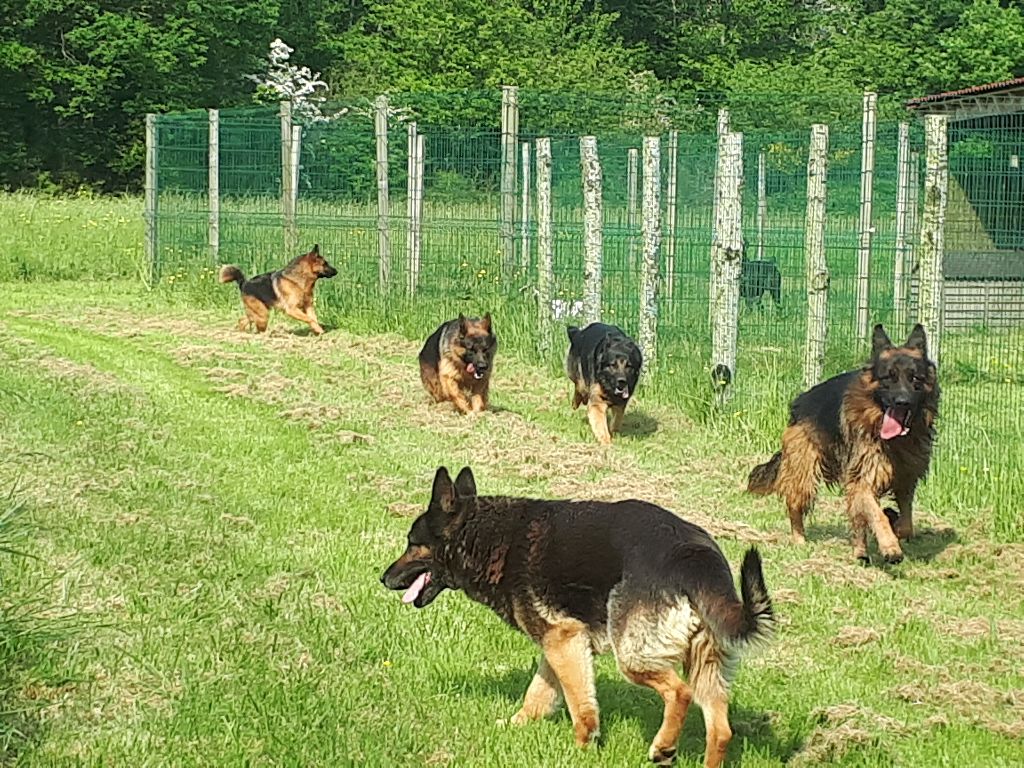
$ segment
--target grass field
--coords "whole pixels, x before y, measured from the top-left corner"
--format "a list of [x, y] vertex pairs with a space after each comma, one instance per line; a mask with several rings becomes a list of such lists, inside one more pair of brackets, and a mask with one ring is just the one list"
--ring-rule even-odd
[[[415, 299], [405, 296], [403, 221], [399, 218], [392, 225], [393, 289], [383, 296], [378, 290], [376, 225], [369, 206], [300, 199], [300, 237], [320, 244], [341, 275], [318, 288], [320, 315], [337, 326], [368, 336], [388, 331], [415, 340], [458, 311], [494, 313], [504, 355], [536, 365], [538, 328], [533, 279], [527, 270], [503, 274], [495, 205], [431, 202], [425, 209], [422, 280]], [[803, 287], [802, 215], [769, 209], [768, 256], [778, 264], [783, 278], [783, 308], [740, 308], [737, 381], [729, 408], [721, 414], [713, 406], [709, 382], [710, 336], [707, 319], [707, 211], [688, 208], [680, 213], [674, 294], [662, 291], [659, 321], [659, 360], [644, 397], [703, 425], [712, 425], [751, 452], [767, 454], [776, 448], [789, 401], [800, 388], [806, 315]], [[943, 395], [938, 446], [931, 477], [921, 493], [924, 504], [969, 518], [1000, 542], [1024, 542], [1024, 522], [1019, 500], [1024, 494], [1024, 327], [947, 332], [941, 360]], [[44, 282], [77, 276], [102, 280], [151, 276], [142, 252], [142, 205], [138, 197], [55, 199], [17, 193], [0, 198], [0, 281]], [[233, 289], [218, 285], [206, 245], [208, 217], [202, 200], [169, 193], [161, 199], [160, 260], [155, 292], [179, 312], [215, 307], [227, 310], [238, 301]], [[829, 218], [828, 252], [831, 286], [825, 371], [827, 376], [859, 364], [867, 354], [867, 345], [853, 337], [856, 220], [834, 211]], [[282, 230], [275, 199], [225, 199], [221, 230], [221, 259], [239, 264], [249, 273], [277, 267], [286, 257], [280, 251]], [[639, 293], [629, 231], [624, 227], [620, 209], [606, 211], [604, 317], [636, 333]], [[582, 287], [579, 211], [563, 201], [555, 230], [555, 295], [564, 299], [580, 298]], [[885, 322], [896, 339], [890, 286], [892, 222], [880, 214], [875, 238], [871, 320]], [[554, 329], [555, 342], [541, 366], [557, 377], [564, 351], [561, 327]]]
[[[410, 519], [425, 502], [434, 468], [472, 463], [483, 493], [615, 498], [637, 495], [664, 504], [713, 531], [734, 564], [751, 541], [761, 546], [782, 626], [777, 642], [744, 664], [735, 685], [733, 765], [1020, 765], [1024, 718], [1024, 546], [991, 544], [974, 510], [921, 508], [921, 534], [899, 568], [862, 568], [851, 563], [837, 497], [824, 498], [804, 549], [789, 545], [780, 504], [742, 493], [745, 471], [758, 458], [747, 444], [658, 402], [642, 400], [626, 422], [630, 433], [607, 452], [593, 445], [583, 418], [567, 406], [567, 385], [544, 370], [499, 359], [494, 386], [495, 412], [471, 420], [427, 404], [416, 376], [415, 344], [395, 334], [355, 335], [341, 328], [313, 339], [283, 321], [264, 339], [234, 333], [235, 308], [185, 309], [177, 295], [152, 294], [126, 282], [79, 283], [8, 283], [0, 294], [0, 450], [5, 484], [25, 510], [9, 522], [21, 554], [2, 555], [5, 758], [23, 765], [641, 765], [661, 713], [653, 695], [624, 683], [608, 658], [597, 667], [605, 743], [583, 754], [574, 749], [566, 715], [520, 730], [503, 730], [494, 722], [516, 710], [536, 657], [530, 643], [461, 595], [450, 594], [418, 613], [379, 586], [378, 573], [401, 551]], [[694, 709], [681, 742], [681, 764], [696, 765], [703, 748], [703, 725]]]

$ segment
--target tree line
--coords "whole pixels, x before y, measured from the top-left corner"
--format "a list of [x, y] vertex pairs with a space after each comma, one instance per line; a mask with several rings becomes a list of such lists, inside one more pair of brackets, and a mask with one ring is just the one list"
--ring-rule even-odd
[[269, 42], [279, 37], [295, 49], [294, 60], [322, 73], [335, 97], [353, 98], [385, 92], [423, 93], [493, 88], [506, 84], [547, 91], [624, 93], [643, 71], [655, 90], [669, 94], [701, 92], [785, 95], [792, 105], [825, 93], [854, 95], [869, 87], [886, 96], [902, 98], [1024, 75], [1024, 0], [537, 0], [310, 0], [302, 3], [277, 0], [0, 0], [0, 14], [7, 20], [0, 33], [0, 185], [9, 188], [88, 188], [105, 191], [134, 190], [141, 184], [144, 113], [253, 104], [255, 84], [245, 76], [266, 70]]

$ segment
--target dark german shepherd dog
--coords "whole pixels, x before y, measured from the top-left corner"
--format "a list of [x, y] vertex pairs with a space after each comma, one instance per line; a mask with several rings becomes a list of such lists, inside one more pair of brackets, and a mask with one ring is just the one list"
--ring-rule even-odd
[[[446, 589], [460, 589], [539, 644], [542, 656], [521, 708], [510, 720], [515, 726], [553, 714], [564, 695], [579, 746], [598, 738], [599, 724], [592, 655], [611, 650], [625, 678], [656, 691], [664, 701], [663, 721], [651, 745], [648, 757], [657, 764], [671, 764], [691, 700], [702, 708], [706, 725], [706, 766], [721, 766], [732, 734], [728, 719], [729, 682], [744, 647], [769, 637], [775, 621], [757, 549], [747, 550], [741, 569], [741, 599], [736, 592], [730, 568], [719, 547], [704, 530], [655, 505], [640, 501], [560, 501], [478, 496], [472, 472], [465, 467], [453, 482], [444, 466], [437, 471], [428, 508], [411, 524], [406, 552], [387, 568], [380, 580], [391, 590], [406, 590], [403, 601], [422, 609]], [[687, 683], [677, 674], [677, 664], [683, 667]]]
[[334, 277], [337, 272], [320, 253], [318, 245], [314, 245], [311, 251], [292, 260], [283, 269], [258, 275], [247, 280], [239, 267], [228, 265], [222, 266], [218, 277], [221, 283], [235, 282], [239, 285], [245, 315], [239, 320], [238, 327], [244, 331], [253, 326], [258, 333], [267, 330], [270, 308], [277, 308], [289, 316], [306, 323], [315, 334], [321, 334], [325, 331], [319, 324], [313, 303], [313, 290], [317, 279]]
[[489, 387], [498, 340], [494, 332], [490, 313], [480, 318], [468, 318], [460, 314], [458, 318], [441, 324], [427, 339], [419, 355], [421, 379], [426, 390], [436, 402], [450, 401], [460, 413], [481, 412], [488, 408]]
[[748, 306], [759, 304], [766, 293], [773, 300], [776, 307], [781, 306], [781, 272], [775, 263], [764, 260], [746, 260], [745, 251], [741, 265], [740, 294]]
[[[895, 348], [881, 325], [874, 326], [872, 359], [862, 368], [837, 375], [801, 394], [792, 402], [789, 425], [782, 436], [782, 450], [750, 473], [747, 490], [759, 494], [778, 493], [786, 501], [794, 542], [805, 542], [803, 519], [812, 507], [821, 478], [844, 489], [855, 557], [868, 561], [866, 531], [871, 527], [885, 562], [898, 564], [904, 556], [897, 538], [910, 538], [913, 533], [912, 504], [916, 486], [928, 471], [939, 400], [936, 366], [928, 360], [925, 330], [918, 323], [903, 346]], [[882, 510], [878, 500], [891, 491], [899, 511]]]
[[[566, 372], [575, 385], [573, 409], [577, 409], [581, 403], [587, 405], [588, 421], [597, 440], [604, 445], [611, 444], [611, 435], [620, 430], [626, 406], [635, 392], [642, 364], [642, 355], [638, 345], [618, 327], [601, 323], [592, 323], [582, 330], [572, 325], [567, 329], [570, 345], [566, 360]], [[609, 431], [607, 415], [609, 408], [612, 414], [611, 427]]]

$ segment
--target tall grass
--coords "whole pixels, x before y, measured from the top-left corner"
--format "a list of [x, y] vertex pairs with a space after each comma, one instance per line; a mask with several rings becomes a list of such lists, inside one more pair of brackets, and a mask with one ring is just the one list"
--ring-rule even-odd
[[136, 197], [55, 197], [24, 193], [0, 194], [0, 281], [138, 278], [144, 274], [142, 200]]

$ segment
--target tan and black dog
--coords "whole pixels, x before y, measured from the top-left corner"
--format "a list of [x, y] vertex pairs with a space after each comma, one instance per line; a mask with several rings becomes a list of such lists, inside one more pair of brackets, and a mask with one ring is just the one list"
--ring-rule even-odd
[[[593, 323], [582, 329], [572, 326], [567, 328], [570, 345], [566, 359], [566, 374], [574, 382], [573, 410], [586, 403], [588, 419], [592, 430], [599, 443], [606, 445], [611, 444], [611, 435], [620, 430], [626, 406], [635, 392], [642, 365], [642, 355], [638, 345], [618, 327], [601, 323]], [[608, 409], [612, 414], [610, 430], [607, 415]]]
[[335, 277], [337, 272], [320, 253], [318, 244], [311, 251], [295, 258], [281, 270], [265, 273], [246, 279], [238, 266], [226, 265], [221, 268], [219, 278], [222, 283], [235, 282], [239, 285], [245, 315], [239, 320], [238, 327], [244, 331], [254, 327], [258, 333], [267, 329], [270, 309], [275, 308], [296, 319], [306, 323], [315, 334], [322, 334], [324, 330], [318, 321], [313, 302], [314, 285], [318, 279]]
[[411, 524], [405, 552], [380, 577], [386, 588], [405, 591], [403, 601], [422, 609], [446, 589], [461, 590], [533, 640], [541, 649], [538, 669], [511, 724], [521, 725], [553, 714], [564, 696], [579, 746], [585, 746], [600, 735], [592, 655], [612, 651], [621, 672], [633, 683], [653, 689], [664, 701], [663, 719], [647, 754], [658, 765], [671, 765], [691, 700], [702, 708], [706, 731], [705, 767], [721, 766], [732, 735], [729, 719], [729, 685], [744, 649], [771, 636], [775, 620], [757, 549], [748, 549], [742, 562], [739, 597], [728, 562], [710, 534], [665, 509], [643, 501], [555, 501], [519, 498], [478, 496], [472, 472], [465, 467], [454, 482], [444, 467], [436, 471], [429, 507]]
[[[885, 562], [898, 563], [904, 557], [898, 540], [913, 536], [912, 504], [917, 484], [928, 472], [940, 395], [935, 364], [928, 360], [925, 330], [918, 323], [903, 346], [894, 347], [881, 324], [874, 327], [872, 359], [862, 368], [834, 376], [800, 395], [792, 402], [789, 424], [782, 436], [782, 449], [767, 462], [754, 468], [749, 477], [748, 490], [762, 496], [776, 491], [786, 502], [794, 542], [805, 542], [804, 517], [812, 507], [821, 479], [844, 488], [855, 557], [868, 561], [866, 532], [870, 526]], [[891, 491], [899, 510], [882, 509], [878, 500]]]
[[426, 390], [436, 402], [450, 401], [460, 413], [480, 413], [488, 408], [489, 386], [498, 342], [489, 313], [480, 318], [468, 318], [460, 314], [458, 318], [441, 324], [427, 339], [419, 355], [421, 379]]

